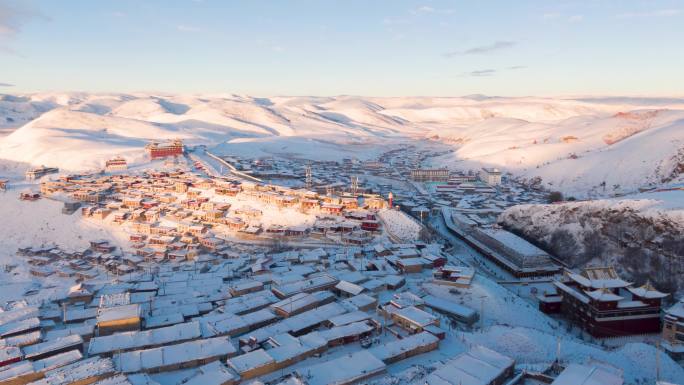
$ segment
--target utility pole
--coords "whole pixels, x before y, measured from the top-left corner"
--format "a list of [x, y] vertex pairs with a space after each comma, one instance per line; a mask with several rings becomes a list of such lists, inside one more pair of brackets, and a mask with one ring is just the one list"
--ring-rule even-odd
[[656, 384], [660, 379], [660, 341], [658, 340], [656, 344]]
[[480, 298], [481, 302], [480, 311], [480, 328], [482, 331], [484, 324], [484, 298], [485, 300], [486, 296], [481, 296]]

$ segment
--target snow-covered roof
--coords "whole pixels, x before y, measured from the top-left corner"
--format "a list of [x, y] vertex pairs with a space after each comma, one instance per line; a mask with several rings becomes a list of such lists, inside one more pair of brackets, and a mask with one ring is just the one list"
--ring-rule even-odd
[[680, 301], [666, 310], [666, 314], [682, 319], [684, 319], [684, 300], [680, 300]]
[[196, 321], [193, 322], [183, 323], [171, 326], [142, 331], [137, 331], [118, 333], [111, 335], [99, 337], [93, 337], [90, 341], [88, 351], [89, 355], [93, 355], [123, 350], [156, 346], [165, 344], [181, 342], [201, 337], [200, 324]]
[[348, 293], [352, 295], [357, 295], [362, 293], [365, 289], [364, 287], [355, 284], [347, 281], [342, 280], [336, 284], [335, 289]]
[[352, 323], [366, 320], [372, 318], [368, 313], [361, 311], [352, 312], [333, 317], [328, 321], [334, 326], [341, 326]]
[[613, 294], [610, 290], [606, 289], [598, 289], [591, 291], [585, 291], [586, 295], [593, 299], [597, 301], [619, 301], [623, 299], [621, 296]]
[[75, 362], [71, 364], [46, 372], [44, 379], [38, 382], [47, 385], [66, 385], [71, 384], [94, 377], [103, 376], [114, 373], [114, 366], [112, 360], [108, 358], [93, 357], [84, 360]]
[[230, 340], [230, 337], [215, 337], [156, 348], [122, 353], [115, 355], [114, 362], [118, 365], [117, 369], [122, 372], [126, 373], [130, 373], [161, 368], [180, 364], [188, 362], [201, 360], [234, 354], [236, 350]]
[[206, 365], [199, 367], [193, 376], [183, 383], [186, 385], [217, 385], [231, 383], [238, 380], [238, 376], [231, 371], [219, 361], [215, 361]]
[[134, 318], [140, 317], [141, 309], [139, 304], [130, 304], [126, 305], [102, 308], [98, 309], [98, 313], [97, 318], [98, 323], [119, 320]]
[[482, 346], [477, 345], [472, 347], [470, 351], [461, 354], [449, 361], [426, 378], [425, 383], [429, 385], [488, 385], [503, 372], [515, 363], [512, 359]]
[[637, 288], [626, 288], [634, 295], [642, 298], [649, 299], [658, 299], [663, 298], [668, 296], [668, 294], [660, 292], [648, 282], [647, 283]]
[[622, 385], [624, 381], [621, 377], [602, 368], [577, 364], [572, 363], [566, 367], [564, 371], [552, 382], [552, 385]]
[[341, 383], [353, 383], [374, 374], [380, 373], [385, 370], [386, 365], [367, 350], [360, 350], [344, 356], [318, 364], [298, 369], [297, 372], [305, 381], [309, 385], [325, 385]]
[[228, 359], [227, 364], [236, 371], [241, 374], [250, 370], [276, 362], [264, 349], [259, 349]]
[[476, 314], [475, 310], [472, 309], [454, 302], [450, 301], [430, 295], [423, 297], [426, 306], [445, 312], [460, 316], [469, 319], [474, 318]]
[[64, 337], [55, 339], [37, 344], [24, 347], [24, 354], [27, 359], [38, 356], [44, 353], [56, 351], [70, 347], [79, 346], [83, 344], [83, 340], [81, 336], [77, 335], [71, 335]]
[[547, 255], [547, 253], [520, 237], [508, 231], [497, 229], [485, 228], [480, 230], [480, 231], [523, 256], [529, 257], [543, 255]]
[[424, 311], [413, 306], [408, 307], [397, 310], [393, 313], [413, 323], [422, 327], [429, 325], [435, 322], [437, 318], [431, 314]]
[[373, 347], [370, 351], [373, 355], [387, 363], [389, 359], [399, 356], [408, 351], [435, 343], [439, 341], [437, 337], [428, 332], [423, 332], [411, 335], [402, 339], [398, 339], [378, 346]]

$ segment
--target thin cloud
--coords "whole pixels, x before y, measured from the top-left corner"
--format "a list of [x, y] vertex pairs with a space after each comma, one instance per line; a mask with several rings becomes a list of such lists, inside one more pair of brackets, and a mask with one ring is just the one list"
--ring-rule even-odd
[[280, 53], [284, 52], [287, 50], [285, 46], [276, 42], [271, 41], [267, 40], [259, 39], [255, 41], [257, 45], [273, 52]]
[[391, 26], [396, 25], [403, 25], [410, 24], [408, 20], [397, 18], [388, 17], [383, 19], [382, 23], [385, 25]]
[[659, 9], [661, 10], [656, 10], [640, 12], [629, 12], [623, 13], [616, 15], [617, 18], [624, 19], [636, 18], [655, 17], [671, 17], [680, 15], [683, 11], [680, 9]]
[[199, 32], [202, 30], [198, 27], [186, 25], [178, 25], [177, 28], [178, 31], [183, 32], [188, 32], [190, 33], [195, 32]]
[[19, 34], [25, 24], [35, 19], [50, 20], [47, 17], [33, 10], [12, 6], [6, 3], [0, 3], [0, 52], [16, 53], [14, 49], [11, 47], [11, 43]]
[[464, 77], [490, 77], [495, 75], [503, 71], [508, 71], [524, 69], [529, 67], [522, 65], [517, 65], [513, 66], [506, 67], [501, 70], [494, 69], [490, 68], [486, 69], [475, 70], [468, 72], [463, 73], [459, 76]]
[[429, 6], [425, 5], [411, 10], [410, 13], [415, 15], [422, 14], [452, 14], [456, 11], [453, 9], [439, 9]]
[[583, 21], [584, 20], [584, 16], [582, 15], [573, 15], [568, 18], [568, 22], [573, 23], [579, 23]]
[[435, 12], [435, 9], [429, 6], [422, 6], [414, 10], [418, 13], [430, 13]]
[[469, 55], [486, 54], [497, 51], [510, 48], [516, 45], [517, 43], [513, 41], [497, 41], [490, 44], [479, 46], [473, 47], [463, 51], [451, 51], [443, 55], [448, 58], [461, 55]]
[[477, 70], [461, 74], [463, 75], [461, 76], [470, 77], [489, 77], [494, 75], [497, 71], [494, 69], [485, 69], [481, 70]]
[[546, 20], [550, 20], [557, 19], [561, 17], [561, 14], [557, 12], [549, 12], [551, 13], [546, 13], [542, 15], [542, 19]]
[[0, 87], [14, 87], [14, 84], [0, 82]]

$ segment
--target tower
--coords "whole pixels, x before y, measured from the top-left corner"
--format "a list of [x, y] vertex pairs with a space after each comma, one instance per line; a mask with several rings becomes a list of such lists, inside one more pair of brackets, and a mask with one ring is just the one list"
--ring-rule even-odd
[[393, 206], [393, 194], [390, 190], [388, 197], [389, 207], [392, 208]]
[[351, 181], [351, 193], [355, 196], [357, 195], [358, 187], [358, 176], [352, 176], [350, 177]]
[[305, 179], [306, 187], [307, 189], [311, 189], [312, 185], [312, 172], [311, 163], [309, 162], [305, 168]]

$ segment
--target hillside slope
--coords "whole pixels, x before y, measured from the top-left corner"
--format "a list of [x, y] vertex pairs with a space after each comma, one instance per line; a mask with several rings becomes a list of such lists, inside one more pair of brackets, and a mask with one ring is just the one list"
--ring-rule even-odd
[[674, 190], [640, 194], [622, 199], [602, 200], [546, 205], [522, 205], [509, 208], [500, 216], [499, 221], [502, 225], [551, 251], [571, 268], [581, 267], [588, 265], [615, 266], [626, 278], [642, 283], [650, 278], [664, 291], [684, 290], [684, 194], [684, 190]]

